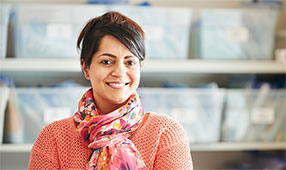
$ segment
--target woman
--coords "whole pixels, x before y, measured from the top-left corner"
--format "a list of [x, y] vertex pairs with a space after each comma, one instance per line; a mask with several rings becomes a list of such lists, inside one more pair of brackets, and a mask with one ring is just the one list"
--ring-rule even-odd
[[181, 125], [169, 117], [155, 113], [144, 113], [139, 95], [136, 92], [140, 79], [140, 73], [141, 65], [145, 58], [144, 34], [141, 28], [132, 20], [116, 12], [109, 12], [101, 16], [90, 20], [83, 29], [79, 37], [77, 44], [79, 49], [81, 46], [81, 60], [82, 70], [86, 79], [90, 80], [92, 87], [82, 97], [78, 105], [78, 110], [73, 117], [54, 122], [43, 129], [39, 135], [32, 149], [30, 161], [28, 169], [32, 170], [35, 169], [62, 169], [77, 170], [81, 169], [98, 170], [146, 170], [186, 170], [192, 169], [192, 164], [188, 140], [184, 131]]

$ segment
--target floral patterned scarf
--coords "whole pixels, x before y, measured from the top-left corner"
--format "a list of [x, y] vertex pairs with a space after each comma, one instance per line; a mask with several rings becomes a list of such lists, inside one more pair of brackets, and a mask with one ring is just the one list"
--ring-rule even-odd
[[136, 92], [132, 94], [125, 105], [110, 113], [103, 116], [96, 106], [94, 102], [92, 89], [89, 89], [83, 96], [79, 102], [78, 109], [74, 116], [74, 121], [84, 144], [88, 146], [92, 151], [87, 164], [87, 170], [145, 170], [147, 169], [140, 154], [131, 140], [128, 139], [135, 131], [143, 120], [144, 114], [139, 95]]

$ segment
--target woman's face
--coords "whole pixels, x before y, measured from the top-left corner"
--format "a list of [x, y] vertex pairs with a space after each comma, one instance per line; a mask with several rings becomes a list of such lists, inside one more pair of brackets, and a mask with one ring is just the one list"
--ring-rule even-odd
[[94, 98], [96, 103], [100, 110], [104, 111], [106, 107], [115, 107], [111, 109], [113, 109], [120, 106], [125, 103], [132, 93], [135, 92], [139, 84], [140, 78], [140, 62], [138, 58], [133, 54], [121, 43], [117, 39], [112, 36], [106, 35], [101, 40], [100, 45], [98, 51], [94, 54], [89, 68], [83, 65], [85, 77], [90, 80], [92, 85]]

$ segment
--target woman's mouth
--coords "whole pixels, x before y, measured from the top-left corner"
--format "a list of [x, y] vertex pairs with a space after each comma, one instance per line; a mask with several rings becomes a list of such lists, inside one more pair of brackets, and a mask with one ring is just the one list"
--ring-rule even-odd
[[125, 87], [123, 86], [130, 84], [128, 83], [109, 83], [107, 82], [106, 84], [112, 87], [118, 88]]

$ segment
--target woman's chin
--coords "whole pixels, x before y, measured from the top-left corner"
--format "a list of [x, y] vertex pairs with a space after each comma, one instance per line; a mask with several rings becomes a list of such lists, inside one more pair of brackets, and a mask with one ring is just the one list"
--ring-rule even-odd
[[114, 97], [110, 99], [110, 102], [112, 102], [112, 104], [119, 105], [123, 105], [128, 101], [128, 97]]

